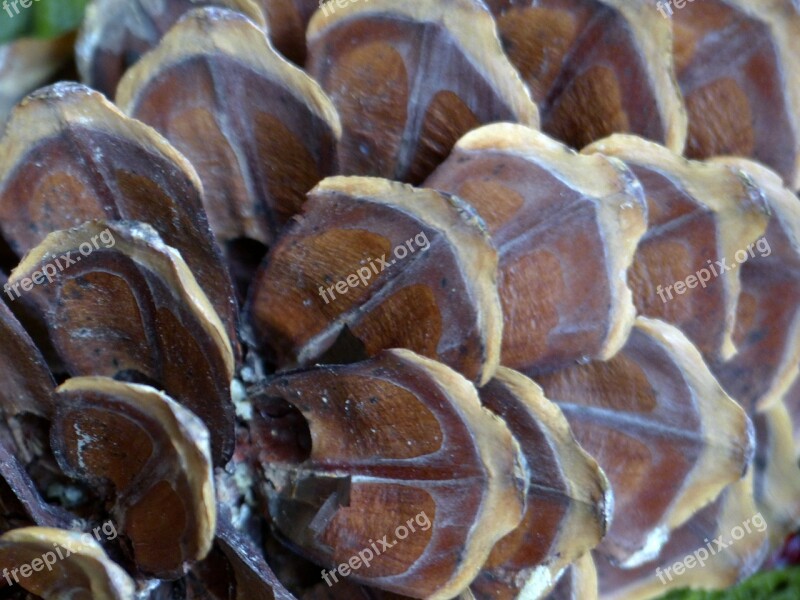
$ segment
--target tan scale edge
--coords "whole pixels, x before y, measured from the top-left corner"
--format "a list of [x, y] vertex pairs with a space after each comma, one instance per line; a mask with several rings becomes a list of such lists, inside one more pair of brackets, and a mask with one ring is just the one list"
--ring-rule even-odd
[[610, 312], [609, 329], [598, 359], [607, 360], [617, 353], [625, 343], [634, 324], [636, 313], [631, 290], [627, 282], [627, 272], [633, 262], [637, 245], [647, 229], [645, 205], [638, 202], [629, 192], [642, 190], [637, 181], [627, 181], [623, 166], [613, 159], [604, 156], [579, 154], [561, 143], [536, 130], [519, 124], [502, 123], [483, 126], [463, 136], [456, 145], [456, 149], [467, 152], [497, 151], [513, 155], [541, 166], [569, 187], [586, 196], [595, 198], [598, 209], [598, 219], [606, 246], [607, 275], [611, 286], [612, 306]]
[[[691, 473], [685, 479], [669, 507], [654, 530], [665, 534], [684, 524], [699, 510], [717, 498], [725, 487], [741, 478], [751, 459], [755, 443], [752, 425], [742, 408], [725, 392], [704, 362], [699, 351], [678, 328], [661, 321], [638, 316], [636, 328], [660, 345], [680, 371], [686, 384], [693, 392], [693, 400], [700, 418], [705, 446]], [[624, 561], [622, 568], [632, 568], [652, 559], [652, 549], [645, 548]]]
[[[112, 20], [124, 18], [124, 5], [134, 0], [118, 0], [118, 7], [109, 7], [109, 2], [101, 2], [101, 0], [93, 0], [87, 7], [82, 25], [75, 46], [76, 65], [82, 81], [88, 81], [91, 70], [92, 59], [99, 46], [105, 41], [113, 43], [118, 40], [104, 40], [100, 37], [104, 32], [104, 25]], [[216, 0], [216, 3], [244, 14], [267, 33], [268, 29], [264, 13], [254, 0]]]
[[795, 530], [800, 519], [800, 475], [793, 437], [792, 418], [783, 402], [778, 402], [762, 413], [769, 431], [769, 446], [766, 452], [769, 458], [762, 471], [757, 471], [755, 475], [756, 495], [757, 502], [770, 526], [769, 533], [775, 547], [781, 547], [787, 535]]
[[95, 130], [121, 137], [157, 153], [177, 166], [191, 181], [193, 186], [202, 192], [203, 188], [199, 177], [191, 163], [154, 129], [137, 120], [128, 117], [101, 94], [80, 84], [70, 83], [60, 83], [33, 93], [16, 106], [8, 121], [4, 136], [0, 142], [0, 181], [6, 178], [13, 169], [18, 165], [30, 148], [38, 142], [57, 135], [71, 125], [90, 127]]
[[411, 2], [398, 2], [394, 0], [369, 0], [360, 2], [350, 2], [343, 7], [337, 3], [336, 11], [327, 16], [320, 8], [313, 15], [307, 31], [307, 39], [310, 45], [328, 30], [340, 24], [355, 14], [359, 17], [392, 16], [422, 23], [434, 23], [442, 25], [452, 36], [465, 55], [476, 69], [500, 95], [506, 101], [519, 122], [535, 127], [540, 125], [539, 113], [527, 87], [503, 51], [493, 17], [482, 3], [475, 0], [415, 0]]
[[217, 518], [210, 445], [209, 431], [199, 418], [164, 393], [145, 385], [131, 384], [104, 377], [79, 377], [70, 379], [57, 388], [56, 393], [102, 393], [124, 402], [161, 424], [164, 428], [175, 452], [181, 461], [181, 466], [192, 493], [192, 498], [182, 498], [193, 508], [198, 527], [194, 533], [198, 539], [198, 556], [187, 559], [201, 560], [208, 554], [213, 546]]
[[126, 114], [134, 113], [141, 92], [146, 89], [153, 79], [172, 67], [195, 56], [222, 54], [254, 70], [263, 76], [281, 83], [299, 100], [304, 103], [331, 128], [337, 139], [341, 138], [342, 128], [337, 110], [318, 83], [276, 51], [262, 31], [249, 20], [234, 12], [215, 9], [196, 9], [187, 14], [182, 20], [170, 30], [157, 47], [146, 54], [139, 62], [126, 72], [117, 89], [116, 102]]
[[[796, 254], [800, 257], [800, 205], [796, 196], [786, 188], [782, 179], [778, 174], [758, 163], [747, 159], [736, 157], [715, 157], [709, 161], [737, 169], [753, 179], [756, 185], [765, 191], [773, 215], [781, 224]], [[779, 367], [768, 390], [757, 405], [757, 409], [765, 410], [779, 403], [798, 377], [798, 366], [800, 362], [800, 313], [798, 313], [790, 327], [787, 337], [788, 346], [783, 356]]]
[[548, 442], [558, 458], [558, 465], [568, 489], [568, 496], [571, 500], [568, 516], [561, 522], [560, 533], [551, 551], [551, 560], [535, 572], [531, 573], [520, 594], [521, 598], [540, 597], [552, 589], [566, 569], [579, 557], [584, 556], [602, 540], [610, 524], [613, 511], [613, 494], [608, 479], [599, 465], [577, 442], [566, 418], [558, 406], [546, 398], [541, 387], [523, 374], [501, 366], [496, 375], [495, 380], [525, 405], [527, 411], [547, 432]]
[[670, 20], [663, 17], [658, 11], [654, 2], [630, 2], [630, 0], [601, 0], [601, 2], [618, 10], [627, 20], [636, 43], [643, 54], [649, 80], [655, 91], [655, 99], [665, 127], [665, 146], [679, 155], [683, 153], [688, 135], [688, 117], [683, 98], [675, 75], [673, 49], [673, 32]]
[[597, 570], [591, 553], [587, 553], [571, 565], [574, 593], [571, 597], [575, 600], [597, 600], [599, 596]]
[[140, 223], [136, 229], [126, 227], [123, 231], [119, 226], [101, 221], [90, 221], [76, 228], [51, 233], [36, 247], [29, 252], [12, 272], [8, 280], [12, 286], [44, 264], [48, 263], [108, 228], [114, 236], [115, 242], [113, 248], [152, 271], [168, 283], [174, 296], [192, 311], [207, 334], [213, 339], [220, 350], [229, 380], [233, 378], [235, 364], [231, 343], [220, 318], [178, 251], [164, 244], [150, 226]]
[[787, 183], [795, 191], [800, 190], [800, 13], [791, 0], [724, 0], [757, 21], [766, 22], [770, 28], [781, 65], [781, 88], [787, 96], [788, 111], [795, 144], [794, 180]]
[[497, 541], [517, 527], [523, 515], [524, 506], [513, 483], [513, 479], [524, 480], [526, 464], [519, 445], [509, 430], [505, 422], [482, 406], [476, 388], [460, 374], [443, 364], [403, 349], [394, 349], [387, 352], [412, 367], [425, 372], [448, 398], [470, 428], [486, 471], [489, 487], [470, 532], [469, 539], [456, 573], [431, 596], [431, 600], [447, 600], [464, 591], [480, 571]]
[[52, 39], [22, 38], [0, 46], [0, 132], [11, 110], [25, 93], [39, 86], [53, 76], [70, 57], [74, 37], [71, 33]]
[[[651, 168], [673, 180], [699, 203], [705, 206], [717, 215], [717, 230], [720, 240], [718, 253], [730, 262], [737, 251], [756, 241], [765, 232], [769, 217], [766, 202], [762, 191], [754, 187], [751, 179], [732, 173], [721, 165], [688, 160], [672, 152], [664, 146], [628, 134], [615, 134], [583, 148], [582, 153], [589, 154], [599, 153], [618, 158], [627, 163]], [[721, 359], [728, 360], [738, 352], [733, 339], [733, 334], [741, 287], [739, 271], [734, 269], [720, 278], [729, 302], [725, 312], [725, 329], [720, 350]]]
[[[675, 574], [672, 581], [667, 580], [663, 585], [654, 569], [648, 577], [616, 590], [612, 593], [602, 595], [603, 600], [646, 600], [660, 597], [671, 590], [686, 588], [716, 590], [728, 588], [741, 580], [743, 576], [752, 574], [760, 563], [766, 550], [767, 532], [760, 532], [751, 525], [751, 532], [710, 558], [702, 568], [696, 564], [694, 568], [686, 569], [682, 575]], [[716, 529], [707, 539], [723, 536], [725, 542], [730, 542], [732, 529], [743, 526], [743, 523], [758, 514], [758, 509], [753, 499], [752, 471], [747, 476], [728, 487], [725, 491]], [[694, 551], [708, 546], [699, 539], [696, 548], [686, 548], [687, 556], [693, 556]], [[685, 556], [677, 556], [661, 566], [666, 567], [683, 560]]]
[[487, 383], [494, 375], [500, 362], [503, 319], [497, 283], [498, 255], [482, 225], [468, 215], [461, 214], [442, 194], [436, 191], [373, 177], [351, 177], [337, 176], [324, 179], [311, 191], [311, 195], [343, 194], [363, 201], [376, 203], [399, 209], [441, 232], [458, 252], [467, 273], [474, 275], [467, 281], [472, 283], [472, 294], [478, 309], [479, 326], [485, 346], [485, 357], [479, 385]]
[[[22, 546], [43, 554], [53, 551], [56, 545], [70, 552], [70, 555], [60, 562], [64, 568], [80, 570], [89, 582], [92, 598], [99, 600], [134, 600], [135, 584], [128, 574], [108, 557], [100, 545], [93, 540], [85, 542], [81, 533], [52, 528], [38, 527], [25, 527], [11, 530], [0, 536], [0, 557], [2, 557], [5, 549], [12, 551], [15, 546]], [[47, 600], [60, 600], [54, 596]]]

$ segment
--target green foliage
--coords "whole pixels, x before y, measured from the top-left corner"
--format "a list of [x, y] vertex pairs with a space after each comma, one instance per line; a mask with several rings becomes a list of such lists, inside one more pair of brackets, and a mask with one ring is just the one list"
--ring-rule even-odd
[[[21, 37], [52, 38], [75, 29], [80, 25], [85, 8], [89, 0], [0, 0], [0, 43], [5, 43]], [[23, 1], [30, 4], [29, 8], [24, 8]]]
[[[0, 43], [4, 43], [25, 35], [31, 28], [33, 20], [33, 8], [27, 10], [21, 9], [20, 14], [10, 18], [8, 14], [0, 5]], [[12, 8], [12, 15], [14, 13]]]
[[798, 600], [800, 596], [800, 567], [790, 569], [759, 573], [741, 584], [729, 590], [715, 592], [680, 590], [672, 592], [664, 596], [661, 600]]

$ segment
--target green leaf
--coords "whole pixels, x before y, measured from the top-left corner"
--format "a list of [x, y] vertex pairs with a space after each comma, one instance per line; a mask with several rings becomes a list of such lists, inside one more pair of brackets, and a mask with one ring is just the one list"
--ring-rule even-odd
[[23, 37], [53, 38], [80, 27], [88, 0], [0, 0], [0, 45]]
[[797, 600], [800, 596], [800, 567], [782, 570], [772, 571], [757, 574], [741, 584], [729, 590], [716, 592], [681, 590], [674, 591], [662, 597], [662, 600]]
[[25, 9], [17, 4], [18, 14], [13, 7], [13, 3], [2, 4], [2, 0], [0, 0], [0, 43], [5, 43], [24, 36], [30, 31], [33, 19], [33, 8]]
[[89, 0], [36, 0], [33, 21], [33, 29], [32, 34], [37, 37], [52, 38], [78, 28], [82, 20], [84, 12]]

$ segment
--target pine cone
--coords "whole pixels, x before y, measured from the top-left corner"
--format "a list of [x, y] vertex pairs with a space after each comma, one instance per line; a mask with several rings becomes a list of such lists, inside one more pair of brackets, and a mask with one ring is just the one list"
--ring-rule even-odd
[[[712, 0], [684, 5], [616, 0], [335, 0], [317, 5], [307, 0], [93, 0], [75, 48], [83, 83], [58, 82], [31, 93], [11, 112], [0, 146], [0, 333], [0, 597], [169, 600], [653, 598], [678, 587], [722, 589], [755, 572], [800, 519], [800, 231], [798, 122], [800, 13], [789, 0]], [[34, 57], [19, 42], [5, 56], [2, 68], [21, 73]], [[11, 95], [28, 92], [26, 78]]]

